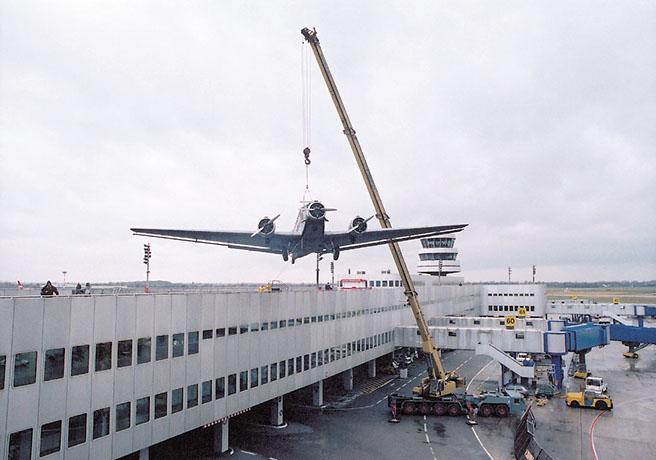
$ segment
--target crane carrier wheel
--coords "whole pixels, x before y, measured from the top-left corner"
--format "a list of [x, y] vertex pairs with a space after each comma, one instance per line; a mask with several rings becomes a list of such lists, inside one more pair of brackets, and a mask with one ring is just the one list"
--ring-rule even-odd
[[448, 405], [448, 409], [447, 410], [449, 415], [451, 416], [455, 416], [460, 415], [461, 411], [461, 408], [459, 404], [455, 403], [452, 403]]
[[445, 404], [441, 403], [436, 403], [433, 407], [433, 413], [438, 416], [442, 416], [446, 414], [447, 412], [447, 407]]
[[420, 403], [418, 406], [419, 413], [422, 415], [429, 415], [431, 412], [431, 405], [427, 403]]
[[494, 408], [492, 405], [486, 404], [482, 404], [479, 410], [479, 414], [483, 417], [488, 417], [492, 416], [495, 412]]
[[416, 410], [416, 406], [415, 403], [411, 402], [407, 402], [403, 404], [402, 409], [403, 413], [407, 415], [411, 415], [415, 414]]
[[497, 416], [500, 417], [507, 417], [509, 412], [509, 411], [506, 405], [498, 404], [500, 405], [496, 405], [495, 411]]

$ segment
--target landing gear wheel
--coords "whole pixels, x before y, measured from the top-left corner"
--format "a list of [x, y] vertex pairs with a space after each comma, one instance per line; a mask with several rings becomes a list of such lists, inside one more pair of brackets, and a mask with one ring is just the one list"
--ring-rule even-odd
[[410, 402], [406, 402], [403, 406], [402, 409], [404, 414], [409, 415], [414, 415], [416, 411], [416, 407], [415, 403]]
[[595, 405], [595, 408], [601, 410], [607, 410], [608, 408], [608, 406], [606, 402], [604, 401], [597, 401]]
[[451, 416], [455, 416], [460, 415], [461, 411], [460, 405], [453, 403], [449, 405], [447, 410], [449, 415]]
[[509, 412], [507, 407], [504, 405], [497, 405], [495, 409], [496, 415], [499, 417], [507, 417]]
[[431, 408], [429, 404], [427, 403], [420, 403], [418, 407], [419, 413], [422, 415], [429, 415], [431, 412]]
[[494, 409], [491, 405], [485, 404], [480, 407], [479, 414], [483, 417], [489, 417], [493, 415], [494, 413]]
[[435, 404], [433, 410], [435, 415], [440, 416], [442, 416], [446, 414], [447, 412], [447, 406], [441, 403], [437, 403], [439, 404]]

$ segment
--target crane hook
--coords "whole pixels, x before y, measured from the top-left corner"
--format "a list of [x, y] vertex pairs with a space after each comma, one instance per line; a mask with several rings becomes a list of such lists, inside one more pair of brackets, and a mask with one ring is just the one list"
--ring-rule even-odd
[[303, 152], [305, 159], [304, 161], [306, 166], [309, 166], [311, 163], [311, 161], [309, 157], [311, 152], [309, 147], [306, 147], [303, 151]]

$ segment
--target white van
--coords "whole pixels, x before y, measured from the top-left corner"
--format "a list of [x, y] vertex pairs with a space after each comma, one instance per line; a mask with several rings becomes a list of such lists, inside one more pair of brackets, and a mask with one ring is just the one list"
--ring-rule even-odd
[[586, 384], [585, 391], [589, 391], [599, 393], [607, 393], [607, 387], [603, 380], [603, 378], [599, 377], [590, 376], [586, 378]]

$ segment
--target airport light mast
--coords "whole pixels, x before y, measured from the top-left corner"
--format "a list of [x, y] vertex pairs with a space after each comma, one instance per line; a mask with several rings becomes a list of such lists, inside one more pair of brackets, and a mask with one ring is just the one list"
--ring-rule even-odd
[[[416, 321], [421, 339], [422, 351], [430, 356], [430, 362], [428, 372], [428, 377], [423, 380], [420, 392], [426, 396], [444, 396], [454, 393], [457, 387], [464, 386], [464, 379], [458, 377], [455, 372], [446, 372], [444, 368], [437, 348], [433, 342], [428, 325], [422, 311], [414, 284], [398, 243], [391, 241], [388, 245], [400, 276], [403, 283], [405, 294]], [[301, 32], [311, 47], [344, 129], [344, 133], [347, 137], [376, 212], [376, 216], [382, 228], [387, 229], [392, 227], [361, 147], [331, 73], [319, 43], [316, 31], [304, 27]]]
[[149, 293], [149, 273], [150, 275], [149, 263], [151, 256], [151, 252], [150, 243], [146, 243], [148, 244], [144, 244], [144, 256], [143, 261], [146, 266], [146, 280], [145, 293]]

